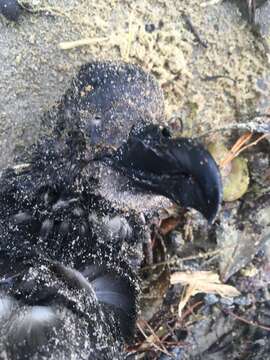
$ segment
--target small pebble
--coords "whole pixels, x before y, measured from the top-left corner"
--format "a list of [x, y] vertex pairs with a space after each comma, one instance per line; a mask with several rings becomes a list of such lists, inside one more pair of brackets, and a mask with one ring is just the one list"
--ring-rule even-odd
[[173, 231], [170, 236], [171, 247], [171, 251], [173, 251], [175, 253], [180, 253], [182, 251], [185, 244], [185, 242], [183, 238], [182, 234], [176, 231]]
[[248, 306], [252, 305], [252, 298], [250, 298], [247, 296], [241, 296], [234, 299], [234, 304], [238, 305], [239, 306]]
[[164, 25], [164, 24], [163, 20], [160, 20], [158, 24], [158, 28], [161, 29]]
[[223, 305], [225, 307], [232, 307], [234, 304], [234, 299], [232, 298], [221, 298], [220, 301], [221, 305]]
[[184, 350], [180, 347], [175, 347], [171, 349], [169, 349], [169, 354], [171, 355], [162, 354], [159, 358], [159, 360], [169, 360], [173, 358], [173, 359], [180, 360], [184, 357], [181, 356], [186, 354], [184, 354]]
[[145, 31], [150, 33], [154, 32], [156, 28], [154, 24], [150, 23], [149, 24], [145, 24]]
[[213, 294], [207, 294], [204, 296], [204, 300], [207, 305], [213, 305], [219, 302], [220, 298], [219, 300], [219, 297]]
[[8, 20], [12, 21], [17, 22], [19, 17], [21, 14], [23, 10], [21, 6], [18, 4], [17, 0], [0, 0], [0, 11]]

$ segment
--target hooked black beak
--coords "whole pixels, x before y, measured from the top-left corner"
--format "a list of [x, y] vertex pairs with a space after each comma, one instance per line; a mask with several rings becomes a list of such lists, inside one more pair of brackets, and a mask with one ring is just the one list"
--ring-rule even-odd
[[211, 223], [215, 217], [222, 199], [222, 187], [220, 173], [217, 165], [209, 152], [193, 140], [186, 138], [171, 138], [168, 130], [154, 125], [149, 126], [132, 130], [128, 140], [125, 144], [118, 149], [115, 159], [113, 162], [115, 166], [119, 168], [128, 176], [134, 180], [137, 184], [154, 192], [165, 196], [184, 207], [194, 208], [203, 214], [206, 219]]

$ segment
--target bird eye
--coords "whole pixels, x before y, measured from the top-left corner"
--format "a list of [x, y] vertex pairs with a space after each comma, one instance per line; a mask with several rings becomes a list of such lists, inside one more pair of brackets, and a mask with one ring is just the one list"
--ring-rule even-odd
[[171, 136], [171, 132], [170, 131], [167, 127], [163, 127], [165, 128], [162, 128], [161, 132], [164, 137], [166, 138], [170, 138]]

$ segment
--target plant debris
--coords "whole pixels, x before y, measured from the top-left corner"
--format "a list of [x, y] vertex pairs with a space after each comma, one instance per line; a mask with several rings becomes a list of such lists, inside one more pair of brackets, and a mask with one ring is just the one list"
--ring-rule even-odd
[[222, 284], [219, 278], [219, 275], [213, 272], [207, 271], [199, 271], [190, 273], [184, 272], [177, 272], [172, 274], [170, 280], [172, 285], [179, 284], [179, 283], [187, 286], [184, 297], [181, 300], [178, 307], [178, 314], [181, 318], [183, 308], [184, 308], [191, 297], [199, 293], [204, 293], [217, 294], [223, 297], [235, 297], [240, 295], [240, 292], [234, 287], [230, 285]]

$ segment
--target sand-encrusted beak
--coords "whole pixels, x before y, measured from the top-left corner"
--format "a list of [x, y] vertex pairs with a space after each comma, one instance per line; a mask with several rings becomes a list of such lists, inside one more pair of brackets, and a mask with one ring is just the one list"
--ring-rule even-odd
[[117, 152], [115, 164], [122, 169], [129, 176], [141, 186], [154, 192], [165, 196], [184, 207], [194, 208], [203, 214], [206, 219], [211, 223], [215, 217], [222, 199], [222, 187], [220, 173], [216, 163], [210, 154], [204, 147], [193, 140], [186, 138], [173, 138], [163, 129], [153, 124], [142, 129], [137, 129], [132, 131], [128, 140]]

